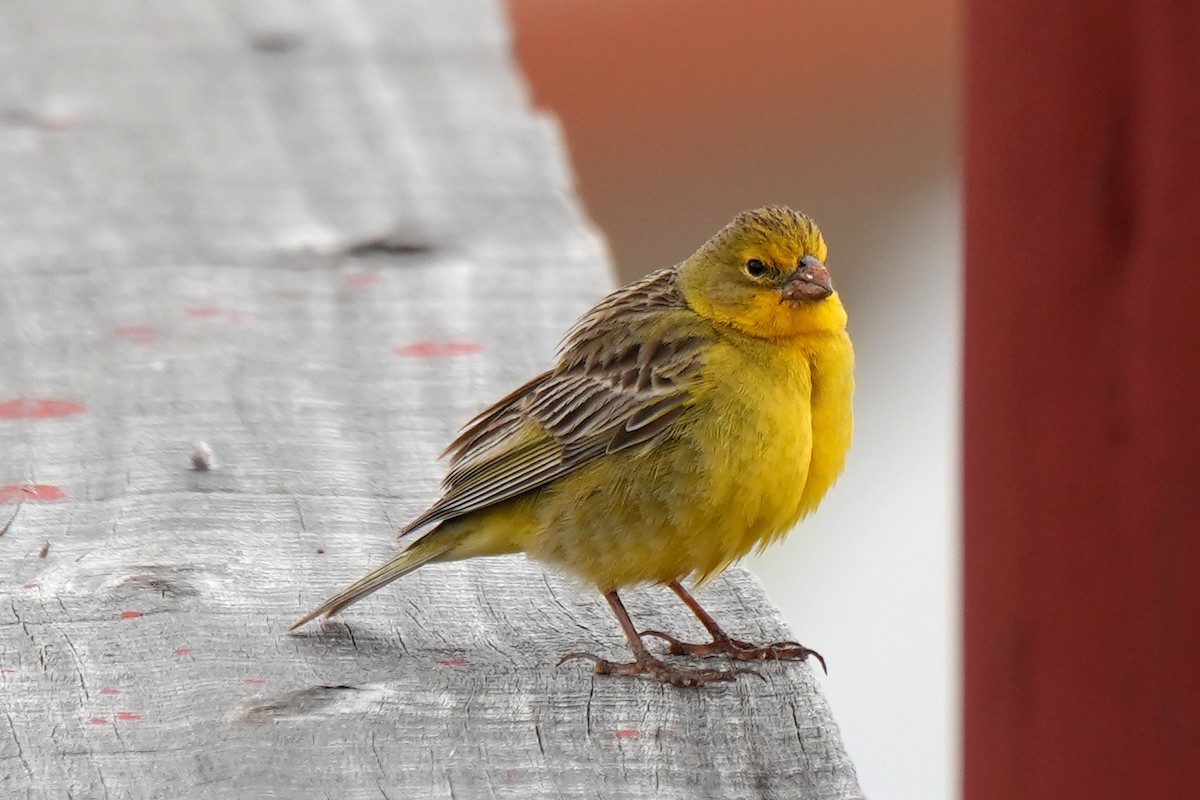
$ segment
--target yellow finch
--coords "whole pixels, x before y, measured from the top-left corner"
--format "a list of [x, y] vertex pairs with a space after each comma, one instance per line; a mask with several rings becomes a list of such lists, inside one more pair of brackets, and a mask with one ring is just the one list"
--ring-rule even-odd
[[[681, 264], [654, 273], [607, 296], [566, 334], [556, 366], [520, 387], [469, 422], [447, 450], [450, 460], [442, 497], [401, 532], [435, 526], [390, 561], [336, 595], [293, 625], [331, 614], [425, 564], [519, 552], [562, 569], [596, 586], [605, 595], [628, 639], [635, 660], [619, 664], [580, 652], [565, 656], [590, 658], [599, 673], [646, 676], [681, 686], [733, 679], [735, 671], [685, 668], [652, 656], [640, 638], [651, 633], [667, 640], [673, 654], [725, 655], [738, 659], [805, 658], [816, 653], [792, 641], [758, 647], [730, 638], [681, 585], [683, 578], [707, 579], [753, 549], [778, 539], [816, 507], [842, 469], [852, 432], [853, 353], [843, 308], [824, 264], [827, 246], [812, 219], [783, 206], [743, 212]], [[714, 641], [693, 645], [659, 632], [638, 632], [618, 596], [618, 589], [642, 582], [665, 583], [695, 613]]]

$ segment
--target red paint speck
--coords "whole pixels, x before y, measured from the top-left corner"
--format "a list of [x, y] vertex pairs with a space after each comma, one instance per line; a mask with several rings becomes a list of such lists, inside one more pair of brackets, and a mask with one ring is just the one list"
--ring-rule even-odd
[[74, 128], [77, 123], [75, 119], [71, 117], [63, 115], [46, 115], [41, 118], [40, 123], [44, 129], [54, 131], [66, 131]]
[[640, 731], [635, 729], [619, 729], [614, 733], [618, 737], [631, 737], [640, 735]]
[[117, 326], [114, 330], [115, 334], [135, 343], [142, 344], [149, 344], [154, 343], [157, 339], [156, 330], [153, 326], [142, 324], [127, 324]]
[[27, 589], [34, 589], [39, 587], [39, 584], [36, 582], [26, 582], [22, 588]]
[[365, 287], [377, 284], [380, 280], [379, 274], [373, 273], [367, 273], [354, 273], [347, 275], [344, 279], [344, 285], [348, 287], [357, 288]]
[[178, 647], [173, 652], [174, 655], [179, 656], [185, 655], [193, 651], [190, 647]]
[[102, 725], [107, 724], [107, 720], [103, 718], [99, 717], [94, 717], [89, 720], [90, 724], [97, 725]]
[[244, 679], [244, 683], [253, 685], [257, 685], [264, 684], [266, 680], [259, 678], [248, 678]]
[[41, 484], [0, 485], [0, 503], [27, 502], [47, 502], [61, 500], [66, 497], [65, 493], [57, 486]]
[[453, 666], [457, 667], [466, 666], [467, 662], [462, 659], [448, 659], [446, 660], [440, 660], [439, 663], [446, 666]]
[[36, 398], [34, 399], [16, 399], [0, 402], [0, 419], [27, 418], [50, 418], [66, 416], [86, 412], [86, 407], [76, 402], [51, 398]]
[[400, 356], [423, 357], [446, 357], [479, 353], [483, 351], [483, 346], [480, 342], [462, 341], [445, 341], [441, 342], [429, 341], [424, 341], [396, 347], [395, 352]]
[[100, 690], [100, 694], [105, 695], [116, 695], [120, 694], [120, 690], [113, 688], [104, 688]]
[[192, 317], [201, 318], [211, 318], [221, 315], [221, 308], [214, 306], [199, 306], [187, 308], [187, 314]]
[[17, 671], [15, 669], [7, 668], [2, 669], [4, 670], [0, 670], [0, 672], [2, 672], [5, 674], [13, 674]]
[[120, 616], [123, 619], [129, 619], [136, 618], [142, 616], [142, 612], [134, 610], [128, 610], [121, 613]]
[[512, 780], [516, 779], [519, 775], [518, 771], [514, 769], [510, 769], [505, 772], [505, 778], [508, 780]]
[[156, 330], [153, 326], [145, 324], [127, 324], [114, 327], [114, 332], [119, 335], [128, 335], [128, 336], [153, 334]]
[[119, 720], [131, 721], [141, 719], [140, 715], [132, 712], [124, 711], [118, 711], [116, 717]]

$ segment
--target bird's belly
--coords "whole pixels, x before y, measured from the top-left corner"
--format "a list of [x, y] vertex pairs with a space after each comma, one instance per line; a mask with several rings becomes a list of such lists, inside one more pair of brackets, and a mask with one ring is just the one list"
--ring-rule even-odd
[[763, 413], [739, 441], [730, 443], [715, 456], [720, 461], [711, 467], [705, 493], [708, 502], [703, 506], [709, 532], [704, 544], [696, 549], [693, 571], [700, 580], [714, 575], [758, 546], [762, 546], [784, 535], [805, 512], [803, 500], [812, 452], [812, 442], [807, 414], [797, 414], [793, 406], [777, 414]]
[[[785, 533], [802, 516], [805, 483], [811, 452], [809, 420], [791, 404], [777, 414], [761, 413], [761, 406], [740, 415], [736, 431], [702, 424], [688, 427], [688, 434], [676, 436], [640, 451], [613, 453], [605, 461], [564, 478], [544, 496], [543, 513], [524, 551], [535, 558], [556, 564], [605, 590], [640, 582], [665, 582], [696, 574], [700, 579], [717, 573], [755, 547]], [[699, 419], [728, 418], [701, 412]]]

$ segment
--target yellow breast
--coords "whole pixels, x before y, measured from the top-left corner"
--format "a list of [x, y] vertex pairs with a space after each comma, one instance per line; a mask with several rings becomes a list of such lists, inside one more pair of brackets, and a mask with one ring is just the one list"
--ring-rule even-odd
[[644, 581], [665, 582], [694, 574], [701, 579], [715, 574], [752, 549], [780, 537], [815, 507], [841, 470], [851, 437], [852, 352], [848, 338], [843, 334], [813, 337], [788, 348], [739, 338], [715, 342], [706, 359], [704, 374], [694, 389], [694, 404], [668, 437], [639, 450], [617, 452], [557, 482], [538, 497], [538, 518], [521, 548], [536, 558], [555, 563], [606, 590]]
[[714, 454], [707, 471], [709, 478], [710, 513], [718, 519], [722, 534], [715, 538], [695, 569], [701, 578], [716, 573], [757, 546], [764, 546], [786, 534], [799, 520], [814, 510], [843, 467], [852, 432], [851, 402], [853, 357], [848, 338], [844, 334], [811, 336], [782, 347], [777, 343], [744, 342], [714, 350], [713, 358], [724, 363], [714, 374], [731, 377], [713, 386], [707, 397], [710, 418], [729, 420], [729, 426], [704, 426], [699, 431], [710, 440], [703, 449]]

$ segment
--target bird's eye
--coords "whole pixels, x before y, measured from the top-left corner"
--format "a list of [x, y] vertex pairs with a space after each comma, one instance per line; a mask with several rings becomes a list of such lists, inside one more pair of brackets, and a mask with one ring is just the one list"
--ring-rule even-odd
[[760, 259], [751, 259], [746, 262], [745, 269], [746, 273], [752, 277], [758, 277], [763, 275], [767, 270], [766, 266]]

